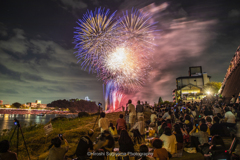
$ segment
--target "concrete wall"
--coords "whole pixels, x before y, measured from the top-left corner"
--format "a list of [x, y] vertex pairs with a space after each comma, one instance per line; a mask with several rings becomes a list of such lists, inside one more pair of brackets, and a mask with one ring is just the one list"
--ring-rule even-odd
[[210, 82], [210, 80], [208, 76], [207, 77], [207, 73], [203, 73], [204, 85], [205, 85]]
[[225, 84], [225, 88], [224, 86], [222, 93], [222, 96], [225, 97], [227, 102], [230, 101], [232, 95], [235, 95], [236, 98], [240, 91], [240, 65], [238, 65], [236, 69], [233, 71], [232, 72], [232, 73], [227, 80]]

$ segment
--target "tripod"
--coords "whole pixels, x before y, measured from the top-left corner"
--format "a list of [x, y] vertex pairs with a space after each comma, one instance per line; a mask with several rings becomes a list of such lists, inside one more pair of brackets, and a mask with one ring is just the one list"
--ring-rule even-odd
[[100, 116], [100, 106], [103, 104], [100, 103], [98, 104], [99, 108], [99, 115], [98, 115], [94, 124], [93, 129], [94, 131], [95, 126], [99, 116]]
[[12, 135], [10, 139], [10, 144], [11, 142], [11, 141], [16, 130], [17, 128], [17, 157], [18, 155], [18, 151], [19, 137], [19, 129], [20, 129], [24, 143], [25, 147], [26, 150], [29, 158], [29, 160], [31, 160], [31, 158], [30, 158], [28, 150], [26, 144], [22, 130], [19, 122], [15, 117], [14, 122], [14, 123], [16, 126]]

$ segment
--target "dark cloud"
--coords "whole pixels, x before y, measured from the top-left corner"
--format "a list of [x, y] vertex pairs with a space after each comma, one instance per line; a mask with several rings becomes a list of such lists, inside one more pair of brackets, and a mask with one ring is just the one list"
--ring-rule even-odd
[[17, 72], [13, 71], [9, 69], [5, 66], [1, 64], [0, 65], [0, 74], [3, 75], [8, 76], [6, 78], [13, 80], [23, 81], [21, 79], [21, 74]]
[[87, 4], [80, 0], [61, 0], [62, 3], [68, 7], [72, 8], [73, 9], [80, 9], [87, 8]]
[[[142, 9], [147, 11], [151, 10], [155, 11], [152, 16], [154, 21], [158, 21], [158, 27], [161, 31], [156, 41], [157, 45], [156, 47], [152, 65], [153, 70], [150, 73], [148, 81], [142, 89], [138, 92], [126, 98], [127, 99], [131, 97], [135, 102], [139, 99], [149, 101], [150, 103], [157, 102], [160, 96], [165, 100], [172, 100], [172, 91], [176, 86], [175, 78], [182, 76], [188, 76], [188, 68], [191, 66], [202, 66], [204, 72], [207, 72], [212, 77], [211, 81], [222, 81], [224, 77], [232, 56], [234, 55], [235, 50], [240, 43], [240, 38], [229, 33], [228, 32], [238, 33], [237, 28], [233, 24], [237, 22], [222, 18], [228, 15], [228, 10], [224, 10], [225, 14], [223, 12], [222, 3], [216, 4], [212, 2], [207, 2], [184, 4], [182, 0], [177, 3], [169, 2], [167, 7], [162, 10], [163, 2], [158, 5], [150, 5]], [[141, 4], [145, 4], [148, 2], [137, 2], [132, 0], [123, 4], [121, 9], [128, 8], [132, 5], [141, 7]], [[226, 29], [226, 27], [232, 26], [235, 31]], [[232, 25], [226, 25], [226, 21]], [[237, 16], [237, 12], [233, 11]]]

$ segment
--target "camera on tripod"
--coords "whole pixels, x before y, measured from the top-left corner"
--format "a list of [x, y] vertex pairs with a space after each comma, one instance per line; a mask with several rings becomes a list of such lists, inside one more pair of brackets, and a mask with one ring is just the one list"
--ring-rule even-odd
[[20, 124], [19, 123], [19, 119], [18, 121], [15, 117], [14, 121], [14, 125], [15, 125], [19, 126]]

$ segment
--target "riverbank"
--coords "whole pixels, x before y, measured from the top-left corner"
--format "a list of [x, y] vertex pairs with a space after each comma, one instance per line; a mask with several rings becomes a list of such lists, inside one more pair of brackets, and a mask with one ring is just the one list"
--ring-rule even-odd
[[[96, 115], [91, 115], [87, 117], [77, 118], [63, 118], [65, 117], [54, 119], [51, 121], [53, 129], [51, 133], [47, 135], [45, 134], [44, 125], [40, 124], [38, 125], [34, 124], [30, 126], [26, 127], [22, 127], [23, 132], [24, 136], [27, 146], [29, 152], [32, 160], [44, 160], [48, 154], [48, 146], [50, 145], [51, 139], [55, 137], [62, 133], [67, 140], [69, 144], [70, 148], [67, 155], [73, 154], [76, 149], [78, 141], [81, 136], [86, 134], [88, 130], [93, 128], [95, 122], [97, 117], [99, 118], [99, 116], [95, 114]], [[20, 134], [19, 143], [19, 149], [18, 160], [24, 160], [28, 159], [27, 154]], [[116, 112], [114, 113], [110, 113], [105, 116], [115, 125], [116, 121], [119, 117], [120, 112]], [[17, 137], [16, 132], [11, 142], [11, 146], [10, 150], [16, 152]], [[13, 132], [13, 129], [7, 133], [0, 137], [0, 141], [4, 139], [8, 139], [9, 140]], [[94, 131], [94, 135], [92, 138], [93, 141], [100, 134], [100, 130], [96, 124]]]
[[[77, 118], [65, 118], [63, 117], [54, 119], [51, 121], [53, 129], [51, 133], [47, 135], [45, 134], [44, 125], [40, 124], [38, 125], [34, 124], [27, 127], [22, 127], [22, 128], [27, 146], [29, 152], [32, 160], [43, 160], [47, 157], [48, 153], [48, 148], [50, 144], [52, 138], [56, 137], [59, 134], [63, 134], [67, 140], [69, 144], [69, 150], [66, 155], [72, 155], [76, 150], [77, 145], [80, 137], [86, 134], [88, 130], [93, 128], [95, 121], [96, 123], [96, 118], [100, 118], [96, 114], [95, 115], [91, 115], [87, 117]], [[204, 159], [203, 155], [199, 153], [192, 154], [184, 151], [182, 158], [170, 158], [173, 160], [177, 159], [180, 160], [200, 160]], [[27, 155], [21, 135], [20, 134], [19, 143], [19, 149], [18, 160], [26, 160], [28, 156]], [[124, 112], [115, 112], [106, 114], [106, 118], [115, 125], [118, 118], [120, 114], [124, 114]], [[16, 132], [11, 142], [11, 146], [10, 150], [16, 152], [17, 137]], [[95, 141], [100, 132], [100, 130], [96, 124], [94, 130], [94, 134], [91, 139]], [[7, 133], [0, 137], [0, 141], [4, 139], [8, 139], [9, 140], [13, 132], [13, 129]], [[232, 141], [231, 138], [224, 138], [223, 139], [228, 149]], [[239, 150], [240, 145], [236, 151], [236, 154]], [[118, 146], [117, 142], [115, 147]]]
[[47, 110], [37, 110], [33, 109], [29, 110], [25, 109], [0, 109], [0, 114], [30, 114], [34, 115], [43, 114], [41, 113], [46, 114], [58, 114], [69, 115], [73, 114], [74, 115], [78, 113], [72, 113], [65, 111], [57, 111], [53, 110], [55, 111]]

